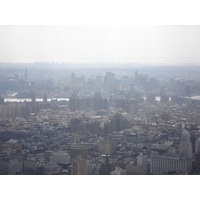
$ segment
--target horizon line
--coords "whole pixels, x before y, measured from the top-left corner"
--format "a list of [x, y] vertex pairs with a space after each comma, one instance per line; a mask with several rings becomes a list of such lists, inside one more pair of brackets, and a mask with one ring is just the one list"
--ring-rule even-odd
[[104, 63], [109, 64], [113, 63], [118, 64], [128, 63], [133, 64], [154, 64], [171, 65], [200, 65], [200, 61], [198, 62], [148, 62], [130, 61], [34, 61], [30, 62], [24, 61], [13, 62], [7, 61], [0, 61], [0, 64], [8, 63], [11, 64], [30, 64], [41, 63], [46, 64], [44, 63], [53, 64], [83, 64]]

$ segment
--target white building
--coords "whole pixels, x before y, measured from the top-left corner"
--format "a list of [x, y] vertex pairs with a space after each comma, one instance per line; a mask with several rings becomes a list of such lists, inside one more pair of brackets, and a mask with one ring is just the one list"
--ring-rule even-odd
[[184, 157], [176, 156], [158, 155], [151, 155], [150, 162], [150, 173], [152, 173], [154, 175], [161, 175], [165, 173], [172, 172], [173, 172], [177, 174], [188, 174], [192, 169], [192, 163], [191, 159]]
[[176, 154], [169, 150], [169, 148], [164, 146], [160, 147], [153, 147], [152, 150], [150, 158], [150, 173], [157, 175], [164, 174], [171, 172], [175, 173], [176, 174], [188, 174], [191, 172], [192, 168], [192, 145], [190, 140], [190, 136], [188, 132], [188, 131], [183, 128], [181, 136], [181, 140], [179, 146], [179, 154]]
[[147, 155], [143, 155], [143, 154], [141, 151], [137, 157], [137, 166], [143, 166], [147, 172], [147, 161], [148, 163], [147, 159]]

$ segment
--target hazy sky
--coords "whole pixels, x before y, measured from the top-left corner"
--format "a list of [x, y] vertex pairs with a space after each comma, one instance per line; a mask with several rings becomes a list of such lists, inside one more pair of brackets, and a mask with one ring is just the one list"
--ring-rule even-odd
[[200, 26], [0, 26], [0, 62], [35, 62], [39, 61], [46, 62], [50, 62], [54, 61], [59, 62], [114, 62], [160, 62], [175, 63], [179, 62], [184, 63], [200, 63]]

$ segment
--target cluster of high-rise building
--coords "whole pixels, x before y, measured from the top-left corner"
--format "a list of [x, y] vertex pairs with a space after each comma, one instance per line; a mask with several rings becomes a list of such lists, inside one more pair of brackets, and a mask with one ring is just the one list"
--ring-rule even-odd
[[40, 105], [37, 103], [33, 104], [19, 103], [8, 103], [4, 105], [0, 105], [0, 118], [10, 118], [21, 117], [25, 117], [31, 114], [32, 113], [37, 114], [40, 110]]
[[[166, 174], [200, 174], [200, 132], [200, 101], [193, 96], [198, 95], [198, 79], [188, 80], [171, 77], [162, 79], [159, 75], [151, 77], [145, 73], [140, 74], [136, 71], [116, 69], [100, 71], [95, 74], [95, 70], [87, 70], [85, 74], [83, 70], [62, 72], [57, 71], [44, 73], [44, 80], [37, 80], [37, 72], [30, 73], [27, 68], [18, 74], [7, 73], [8, 79], [3, 78], [0, 82], [6, 85], [6, 92], [0, 88], [0, 174], [39, 174], [92, 175], [138, 175], [151, 174], [155, 175]], [[19, 85], [10, 91], [13, 82]], [[18, 102], [13, 100], [17, 97]]]

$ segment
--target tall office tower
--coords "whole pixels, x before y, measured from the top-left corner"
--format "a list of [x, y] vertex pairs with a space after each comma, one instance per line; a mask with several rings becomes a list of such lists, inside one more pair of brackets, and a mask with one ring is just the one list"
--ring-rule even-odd
[[111, 131], [119, 131], [129, 128], [131, 128], [131, 124], [130, 123], [125, 117], [118, 113], [117, 113], [112, 117], [111, 122]]
[[45, 93], [43, 96], [43, 103], [45, 103], [46, 105], [47, 101], [47, 95]]
[[73, 95], [69, 98], [69, 105], [70, 111], [74, 112], [75, 110], [76, 112], [77, 106], [77, 96]]
[[115, 139], [113, 138], [114, 137], [110, 135], [106, 137], [101, 140], [100, 140], [99, 144], [99, 148], [100, 152], [103, 152], [101, 153], [106, 154], [111, 155], [115, 150]]
[[36, 95], [34, 91], [31, 95], [31, 97], [32, 103], [36, 103]]
[[111, 72], [106, 72], [106, 75], [104, 81], [105, 79], [105, 84], [108, 86], [114, 86], [115, 80], [115, 74]]
[[75, 85], [76, 83], [76, 77], [75, 73], [72, 73], [71, 76], [71, 85]]
[[71, 142], [77, 144], [81, 143], [80, 142], [80, 140], [79, 133], [72, 133], [72, 138]]
[[121, 80], [120, 79], [120, 84], [122, 89], [127, 91], [130, 90], [130, 78], [127, 76], [123, 76]]
[[21, 113], [22, 117], [24, 117], [30, 114], [30, 106], [29, 108], [26, 104], [22, 104], [21, 107]]
[[73, 146], [71, 146], [70, 149], [70, 156], [71, 158], [75, 158], [79, 155], [82, 155], [80, 156], [84, 159], [88, 159], [88, 147], [81, 146], [77, 145]]
[[111, 132], [111, 123], [107, 122], [108, 123], [104, 123], [104, 133], [105, 135], [109, 135]]
[[182, 129], [181, 140], [179, 146], [179, 155], [182, 156], [186, 157], [190, 159], [192, 159], [192, 144], [190, 140], [190, 135], [186, 129], [185, 128], [185, 124], [182, 124]]
[[77, 118], [72, 118], [70, 122], [70, 126], [71, 132], [75, 132], [78, 131], [78, 128], [81, 124], [82, 126], [82, 120]]
[[112, 117], [111, 122], [111, 130], [114, 131], [121, 131], [122, 130], [121, 127], [121, 114], [117, 113]]
[[135, 83], [138, 84], [139, 82], [139, 76], [137, 71], [135, 71]]
[[72, 159], [71, 160], [71, 175], [87, 175], [88, 173], [88, 161], [80, 156], [79, 154], [76, 158]]
[[106, 154], [105, 163], [102, 163], [100, 169], [100, 175], [110, 175], [111, 171], [111, 165], [109, 159], [109, 158]]
[[7, 105], [7, 113], [6, 111], [7, 115], [8, 118], [12, 118], [16, 117], [16, 112], [15, 108], [16, 104], [10, 103], [8, 104]]
[[0, 94], [0, 104], [4, 104], [4, 99], [3, 96], [2, 98]]
[[138, 104], [136, 100], [129, 100], [126, 104], [126, 108], [127, 110], [126, 111], [131, 114], [134, 115], [138, 113]]
[[157, 87], [157, 79], [152, 77], [152, 78], [149, 79], [149, 89], [151, 90], [155, 90]]

